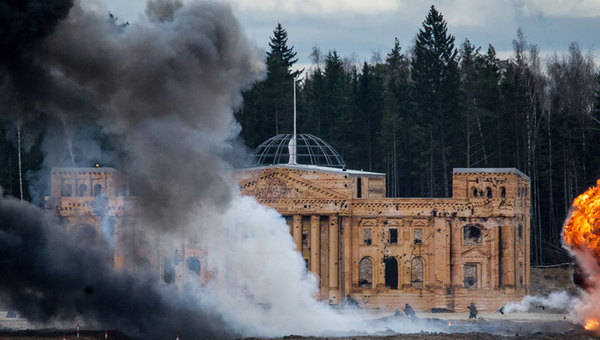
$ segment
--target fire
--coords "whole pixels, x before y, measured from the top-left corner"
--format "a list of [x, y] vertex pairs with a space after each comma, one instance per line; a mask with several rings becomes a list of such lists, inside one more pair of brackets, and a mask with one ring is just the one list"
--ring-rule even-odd
[[563, 237], [566, 244], [573, 249], [586, 249], [592, 253], [596, 258], [600, 260], [600, 180], [597, 181], [597, 186], [589, 188], [588, 190], [576, 198], [573, 203], [573, 211], [563, 231]]
[[600, 322], [595, 319], [588, 319], [585, 324], [584, 328], [589, 331], [593, 331], [598, 330], [598, 329], [600, 326]]

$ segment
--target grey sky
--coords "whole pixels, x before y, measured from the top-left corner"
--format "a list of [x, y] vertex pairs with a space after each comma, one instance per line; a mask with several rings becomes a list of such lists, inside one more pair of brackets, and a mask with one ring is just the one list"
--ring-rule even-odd
[[[512, 42], [519, 27], [523, 29], [527, 42], [537, 45], [543, 56], [567, 50], [571, 42], [578, 42], [582, 51], [592, 51], [598, 60], [600, 49], [600, 0], [450, 0], [428, 1], [384, 0], [229, 0], [231, 5], [250, 39], [259, 47], [266, 49], [269, 37], [279, 21], [288, 32], [290, 44], [295, 46], [301, 64], [310, 64], [309, 53], [316, 44], [324, 54], [335, 48], [343, 57], [354, 57], [356, 62], [370, 61], [374, 52], [379, 52], [384, 58], [393, 45], [394, 37], [398, 38], [404, 51], [410, 48], [430, 6], [435, 5], [448, 22], [448, 31], [456, 37], [457, 46], [467, 38], [474, 44], [481, 47], [484, 52], [490, 42], [502, 58], [509, 57], [512, 52]], [[145, 0], [98, 0], [123, 20], [134, 21], [137, 16], [143, 14]]]

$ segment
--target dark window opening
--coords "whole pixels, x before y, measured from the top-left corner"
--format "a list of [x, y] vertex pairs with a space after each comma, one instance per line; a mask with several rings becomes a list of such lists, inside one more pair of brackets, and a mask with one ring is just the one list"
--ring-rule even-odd
[[61, 187], [61, 196], [64, 197], [68, 197], [72, 196], [72, 186], [71, 184], [63, 183]]
[[486, 192], [487, 198], [492, 198], [492, 189], [490, 187], [486, 187]]
[[482, 243], [482, 239], [481, 230], [478, 226], [470, 225], [468, 225], [463, 228], [463, 245], [478, 245]]
[[308, 258], [304, 258], [305, 269], [308, 271], [309, 269], [309, 262]]
[[93, 190], [93, 196], [96, 197], [101, 196], [102, 192], [101, 185], [99, 184], [95, 184]]
[[501, 187], [500, 191], [501, 193], [501, 197], [504, 198], [506, 197], [506, 191], [505, 187]]
[[411, 284], [413, 288], [421, 289], [423, 288], [424, 270], [424, 266], [422, 258], [418, 257], [415, 257], [411, 262]]
[[478, 193], [477, 188], [473, 187], [472, 189], [473, 197], [477, 197], [478, 195]]
[[518, 238], [519, 242], [521, 242], [523, 238], [523, 227], [520, 223], [518, 226]]
[[172, 260], [173, 259], [165, 258], [164, 261], [163, 278], [164, 282], [169, 284], [174, 283], [175, 277], [175, 267]]
[[308, 232], [303, 231], [302, 236], [302, 247], [304, 248], [308, 248], [309, 246], [309, 237]]
[[523, 263], [521, 262], [519, 262], [519, 277], [520, 287], [523, 287]]
[[398, 242], [398, 234], [397, 229], [393, 228], [390, 228], [389, 231], [389, 244], [397, 244]]
[[196, 257], [191, 257], [186, 260], [186, 262], [187, 268], [191, 271], [197, 274], [200, 274], [201, 270], [201, 265], [200, 260]]
[[384, 257], [385, 271], [385, 285], [391, 289], [398, 289], [398, 263], [396, 259], [392, 257]]
[[81, 184], [80, 183], [79, 188], [78, 196], [87, 196], [87, 185], [85, 184]]
[[358, 177], [357, 180], [357, 198], [361, 198], [362, 196], [362, 182], [360, 177]]
[[363, 231], [363, 245], [371, 245], [372, 243], [372, 233], [370, 228], [364, 228]]
[[464, 288], [472, 289], [476, 289], [477, 287], [477, 265], [475, 264], [466, 264], [463, 266], [464, 276]]
[[359, 264], [359, 287], [364, 288], [368, 289], [372, 288], [372, 262], [370, 258], [364, 257], [366, 258], [361, 259], [360, 263]]

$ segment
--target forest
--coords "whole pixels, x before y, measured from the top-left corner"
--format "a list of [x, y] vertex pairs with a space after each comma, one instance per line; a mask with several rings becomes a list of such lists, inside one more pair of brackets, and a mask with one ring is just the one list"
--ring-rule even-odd
[[[293, 132], [293, 82], [297, 77], [298, 132], [316, 135], [331, 144], [342, 156], [348, 168], [382, 172], [387, 175], [387, 194], [391, 197], [451, 197], [451, 174], [454, 167], [515, 167], [531, 178], [531, 253], [533, 266], [572, 261], [561, 245], [561, 229], [574, 197], [596, 182], [600, 174], [600, 101], [598, 69], [591, 54], [582, 52], [576, 42], [572, 43], [566, 51], [542, 58], [536, 44], [527, 42], [523, 32], [519, 29], [513, 42], [514, 51], [509, 58], [500, 59], [491, 45], [483, 50], [468, 40], [458, 43], [449, 31], [443, 15], [432, 6], [417, 33], [414, 46], [402, 47], [397, 40], [390, 42], [391, 48], [383, 55], [374, 54], [370, 61], [360, 64], [331, 50], [324, 54], [316, 45], [310, 55], [312, 66], [298, 70], [292, 36], [279, 24], [274, 28], [265, 57], [267, 75], [243, 93], [244, 101], [234, 114], [241, 126], [241, 139], [250, 150], [276, 134]], [[0, 183], [2, 194], [30, 200], [41, 195], [32, 192], [43, 164], [43, 132], [35, 139], [21, 138], [19, 129], [0, 118]], [[90, 166], [104, 160], [87, 160]]]
[[600, 109], [599, 74], [592, 55], [581, 51], [577, 43], [572, 43], [565, 52], [542, 58], [536, 45], [526, 41], [524, 33], [519, 29], [513, 42], [513, 54], [507, 59], [499, 59], [492, 44], [484, 50], [467, 40], [458, 43], [449, 31], [442, 14], [432, 6], [416, 36], [415, 44], [408, 50], [401, 47], [397, 39], [384, 57], [377, 55], [361, 65], [331, 50], [324, 54], [316, 45], [310, 55], [312, 66], [298, 71], [296, 53], [288, 38], [288, 33], [279, 23], [274, 29], [266, 56], [267, 76], [244, 93], [244, 104], [235, 114], [242, 127], [241, 136], [251, 150], [275, 134], [293, 132], [293, 79], [297, 77], [298, 133], [308, 133], [321, 137], [340, 153], [348, 168], [386, 173], [388, 197], [451, 197], [451, 172], [454, 167], [515, 167], [531, 178], [531, 230], [532, 264], [539, 265], [568, 262], [570, 257], [561, 246], [561, 229], [574, 198], [596, 182], [600, 174]]

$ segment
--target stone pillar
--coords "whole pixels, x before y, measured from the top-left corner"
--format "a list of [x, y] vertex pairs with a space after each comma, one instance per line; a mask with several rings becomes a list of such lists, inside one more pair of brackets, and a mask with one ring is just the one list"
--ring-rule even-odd
[[343, 272], [344, 276], [343, 285], [343, 294], [346, 294], [340, 298], [345, 299], [346, 295], [350, 295], [352, 293], [351, 284], [351, 274], [352, 270], [351, 257], [351, 217], [343, 217], [342, 220], [343, 247]]
[[311, 246], [310, 255], [310, 269], [318, 278], [320, 275], [320, 256], [319, 258], [320, 250], [320, 217], [316, 215], [312, 215], [310, 221], [310, 248]]
[[301, 215], [295, 215], [293, 216], [292, 227], [292, 231], [294, 242], [296, 246], [296, 250], [302, 254], [302, 217]]
[[338, 216], [333, 215], [329, 217], [329, 298], [332, 302], [337, 303], [341, 301], [340, 297], [339, 286], [339, 236]]

